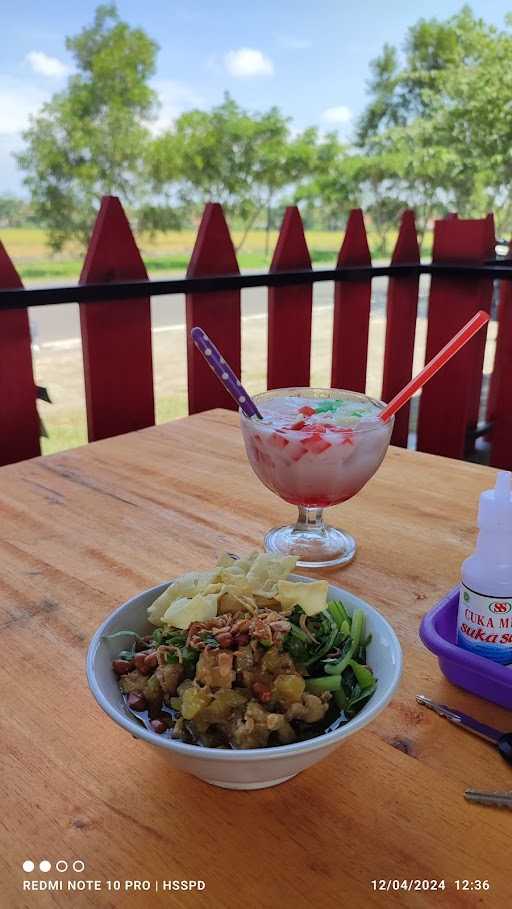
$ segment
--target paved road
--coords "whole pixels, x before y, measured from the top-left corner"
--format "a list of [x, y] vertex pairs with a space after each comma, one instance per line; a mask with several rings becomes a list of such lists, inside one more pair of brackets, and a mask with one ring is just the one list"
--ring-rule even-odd
[[[76, 338], [80, 336], [78, 307], [75, 303], [62, 305], [37, 307], [30, 310], [30, 318], [33, 340], [41, 346], [46, 346]], [[154, 329], [184, 324], [185, 318], [185, 298], [182, 294], [161, 296], [152, 298], [152, 324]], [[267, 292], [265, 287], [245, 289], [242, 293], [242, 314], [246, 316], [266, 313]], [[315, 305], [328, 305], [332, 298], [332, 284], [327, 282], [316, 285], [314, 295]]]
[[[71, 339], [76, 339], [80, 337], [78, 308], [77, 304], [63, 304], [54, 306], [50, 305], [29, 309], [33, 340], [41, 346], [60, 346]], [[152, 299], [152, 324], [155, 329], [183, 324], [185, 320], [184, 295], [166, 295]], [[262, 314], [266, 313], [267, 292], [265, 287], [247, 289], [242, 292], [242, 316]], [[382, 313], [384, 309], [387, 279], [379, 277], [373, 281], [372, 311]], [[327, 306], [332, 303], [333, 287], [332, 282], [320, 282], [314, 286], [314, 306]], [[426, 281], [422, 281], [422, 296], [426, 291], [428, 286]]]

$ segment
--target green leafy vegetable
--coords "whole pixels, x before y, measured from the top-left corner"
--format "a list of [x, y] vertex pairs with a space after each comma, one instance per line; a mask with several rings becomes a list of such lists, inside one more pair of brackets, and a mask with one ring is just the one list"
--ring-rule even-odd
[[341, 601], [329, 601], [327, 608], [340, 629], [345, 624], [349, 625], [350, 621], [350, 617]]
[[325, 672], [329, 675], [334, 675], [343, 673], [350, 664], [351, 660], [357, 657], [360, 650], [364, 632], [364, 614], [362, 610], [356, 609], [352, 617], [350, 633], [350, 645], [348, 650], [339, 660], [326, 662], [325, 667]]
[[344, 711], [348, 703], [348, 699], [341, 685], [340, 688], [334, 691], [334, 698], [336, 703], [340, 710]]
[[[368, 701], [375, 691], [377, 686], [376, 681], [372, 686], [363, 690], [360, 689], [360, 686], [355, 686], [351, 696], [344, 709], [348, 718], [352, 718], [364, 705]], [[353, 708], [357, 707], [356, 710]]]
[[326, 610], [319, 614], [307, 619], [306, 624], [309, 634], [305, 632], [299, 623], [304, 613], [300, 607], [295, 607], [294, 611], [290, 617], [291, 628], [285, 641], [285, 648], [297, 663], [305, 667], [309, 667], [320, 661], [334, 646], [339, 633], [337, 624], [330, 611]]
[[195, 673], [195, 668], [197, 661], [199, 658], [199, 652], [192, 648], [186, 646], [181, 649], [182, 664], [188, 677], [193, 677]]
[[323, 677], [311, 678], [306, 679], [306, 690], [311, 693], [320, 694], [326, 691], [334, 691], [341, 688], [341, 676], [335, 676], [329, 677], [327, 676], [321, 676]]
[[358, 712], [375, 692], [377, 684], [374, 674], [366, 664], [366, 648], [371, 639], [371, 635], [365, 635], [365, 617], [362, 609], [355, 609], [351, 617], [341, 601], [330, 601], [326, 610], [318, 615], [304, 619], [302, 611], [298, 606], [290, 616], [291, 628], [285, 642], [285, 647], [297, 663], [308, 669], [313, 677], [306, 679], [306, 691], [320, 696], [325, 692], [330, 691], [338, 708], [342, 711], [348, 720]]
[[360, 664], [351, 659], [349, 664], [353, 671], [358, 683], [363, 690], [369, 688], [374, 684], [375, 680], [373, 673], [369, 668]]
[[204, 642], [206, 646], [217, 648], [220, 646], [215, 636], [207, 631], [204, 631], [199, 634], [200, 639]]

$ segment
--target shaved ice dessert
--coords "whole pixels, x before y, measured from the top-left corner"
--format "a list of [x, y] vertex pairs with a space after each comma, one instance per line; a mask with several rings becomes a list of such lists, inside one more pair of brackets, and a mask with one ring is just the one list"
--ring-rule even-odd
[[301, 389], [285, 389], [259, 396], [257, 400], [263, 419], [242, 417], [241, 423], [247, 454], [252, 467], [262, 483], [286, 501], [296, 505], [321, 508], [340, 503], [354, 496], [375, 472], [384, 458], [389, 443], [393, 422], [384, 423], [378, 418], [384, 404], [357, 393], [337, 390]]

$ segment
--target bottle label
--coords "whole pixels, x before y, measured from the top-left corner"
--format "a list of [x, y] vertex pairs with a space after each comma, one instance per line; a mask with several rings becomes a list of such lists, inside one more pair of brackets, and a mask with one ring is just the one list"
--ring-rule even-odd
[[477, 592], [461, 583], [458, 615], [457, 634], [457, 641], [458, 645], [474, 653], [488, 658], [502, 664], [512, 663], [512, 597], [491, 597]]

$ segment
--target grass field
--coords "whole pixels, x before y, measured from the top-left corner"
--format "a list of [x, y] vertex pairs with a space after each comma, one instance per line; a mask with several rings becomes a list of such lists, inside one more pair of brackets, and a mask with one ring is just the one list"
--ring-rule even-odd
[[[36, 228], [1, 228], [0, 239], [24, 281], [36, 283], [41, 280], [62, 279], [77, 280], [82, 264], [81, 251], [77, 245], [70, 244], [62, 253], [53, 256], [48, 248], [44, 231]], [[185, 272], [197, 234], [192, 230], [169, 232], [152, 237], [141, 235], [136, 238], [149, 273], [177, 271]], [[238, 256], [240, 269], [264, 268], [268, 266], [277, 238], [277, 231], [271, 231], [269, 245], [270, 255], [265, 252], [266, 238], [263, 230], [254, 230], [249, 233]], [[313, 263], [328, 266], [335, 262], [343, 237], [342, 232], [308, 231], [306, 235]], [[376, 236], [369, 230], [369, 243], [374, 258], [384, 257]], [[387, 258], [397, 235], [390, 234], [387, 240]], [[234, 230], [233, 237], [235, 248], [240, 241], [241, 231]]]

